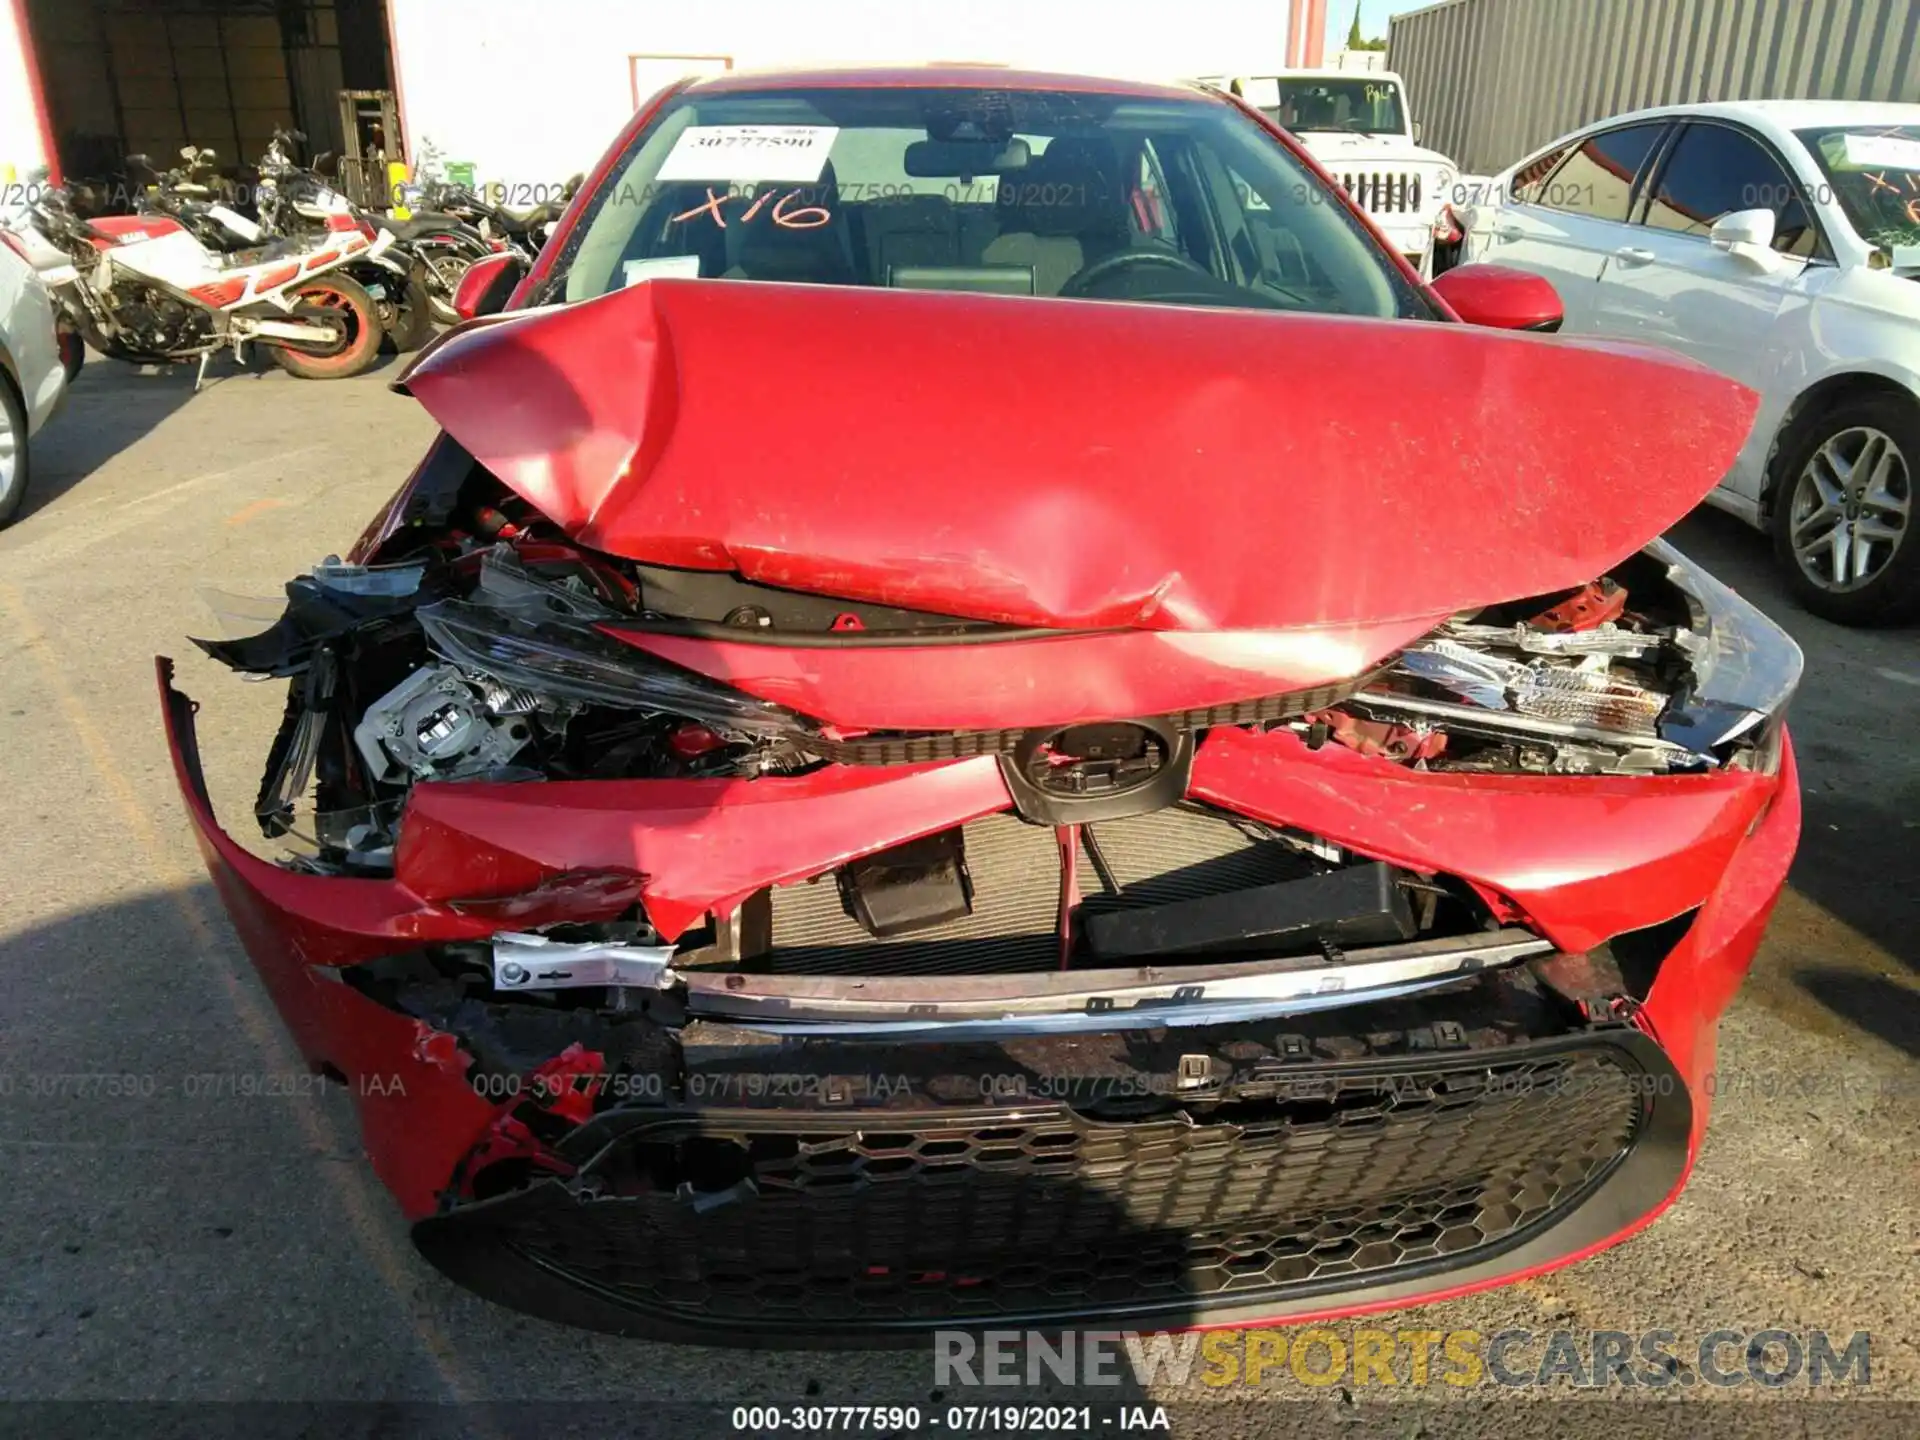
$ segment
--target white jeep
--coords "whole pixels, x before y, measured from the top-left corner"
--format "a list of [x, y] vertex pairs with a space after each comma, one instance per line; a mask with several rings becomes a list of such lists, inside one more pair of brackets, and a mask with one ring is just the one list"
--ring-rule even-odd
[[1293, 68], [1266, 75], [1234, 77], [1225, 86], [1289, 130], [1379, 226], [1389, 240], [1422, 274], [1429, 274], [1436, 224], [1447, 234], [1452, 228], [1447, 208], [1463, 178], [1446, 156], [1421, 146], [1403, 80], [1393, 72]]

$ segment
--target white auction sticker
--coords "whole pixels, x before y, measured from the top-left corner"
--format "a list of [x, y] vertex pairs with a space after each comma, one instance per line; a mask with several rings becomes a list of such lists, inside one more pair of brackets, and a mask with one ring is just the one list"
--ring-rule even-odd
[[682, 133], [655, 177], [662, 181], [752, 182], [757, 180], [812, 183], [820, 179], [840, 128], [832, 126], [781, 125], [723, 125], [689, 127]]
[[1849, 165], [1860, 167], [1892, 167], [1904, 169], [1920, 169], [1920, 140], [1888, 135], [1868, 135], [1848, 133], [1844, 138], [1846, 160]]
[[701, 263], [699, 255], [657, 257], [623, 261], [623, 287], [629, 287], [655, 278], [699, 278]]

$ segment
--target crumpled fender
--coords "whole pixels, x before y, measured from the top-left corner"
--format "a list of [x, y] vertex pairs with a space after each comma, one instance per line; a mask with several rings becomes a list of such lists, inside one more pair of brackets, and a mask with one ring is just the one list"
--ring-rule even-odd
[[[1197, 753], [1189, 795], [1244, 815], [1303, 829], [1371, 856], [1421, 871], [1438, 870], [1470, 880], [1489, 897], [1516, 903], [1532, 926], [1568, 952], [1584, 952], [1623, 932], [1659, 923], [1703, 905], [1724, 882], [1730, 865], [1769, 806], [1795, 784], [1790, 755], [1778, 776], [1731, 770], [1705, 775], [1555, 776], [1418, 771], [1332, 744], [1312, 752], [1292, 733], [1253, 734], [1225, 727], [1209, 734]], [[1796, 796], [1791, 834], [1798, 831]]]
[[655, 280], [583, 303], [529, 312], [445, 338], [399, 382], [481, 463], [581, 543], [647, 563], [728, 570], [771, 585], [1018, 626], [1174, 630], [1333, 628], [1411, 622], [1588, 582], [1689, 511], [1724, 474], [1749, 431], [1758, 401], [1751, 392], [1690, 362], [1615, 347], [1446, 324], [1133, 304], [720, 281]]

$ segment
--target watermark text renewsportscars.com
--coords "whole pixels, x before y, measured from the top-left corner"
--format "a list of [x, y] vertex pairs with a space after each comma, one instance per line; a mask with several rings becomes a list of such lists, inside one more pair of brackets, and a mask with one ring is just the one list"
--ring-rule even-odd
[[1722, 1328], [1687, 1338], [1672, 1330], [1586, 1332], [1310, 1326], [1200, 1332], [1032, 1331], [936, 1332], [933, 1353], [935, 1387], [1016, 1386], [1050, 1382], [1094, 1386], [1200, 1385], [1215, 1388], [1296, 1384], [1309, 1387], [1526, 1388], [1562, 1386], [1580, 1389], [1693, 1387], [1866, 1387], [1872, 1383], [1871, 1333]]

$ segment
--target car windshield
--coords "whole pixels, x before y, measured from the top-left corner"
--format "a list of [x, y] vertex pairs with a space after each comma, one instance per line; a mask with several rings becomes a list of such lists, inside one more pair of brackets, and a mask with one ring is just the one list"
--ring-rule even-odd
[[1843, 212], [1862, 239], [1880, 248], [1920, 245], [1920, 124], [1909, 125], [1829, 127], [1796, 131], [1822, 169]]
[[1274, 82], [1278, 96], [1269, 103], [1264, 96], [1259, 107], [1284, 128], [1297, 132], [1331, 132], [1405, 135], [1406, 127], [1399, 86], [1390, 82], [1364, 78], [1310, 79], [1280, 77]]
[[1219, 100], [1037, 90], [865, 87], [685, 93], [671, 101], [635, 139], [591, 198], [540, 298], [582, 301], [655, 276], [723, 278], [1278, 309], [1379, 317], [1431, 317], [1425, 299], [1330, 191], [1251, 117]]

